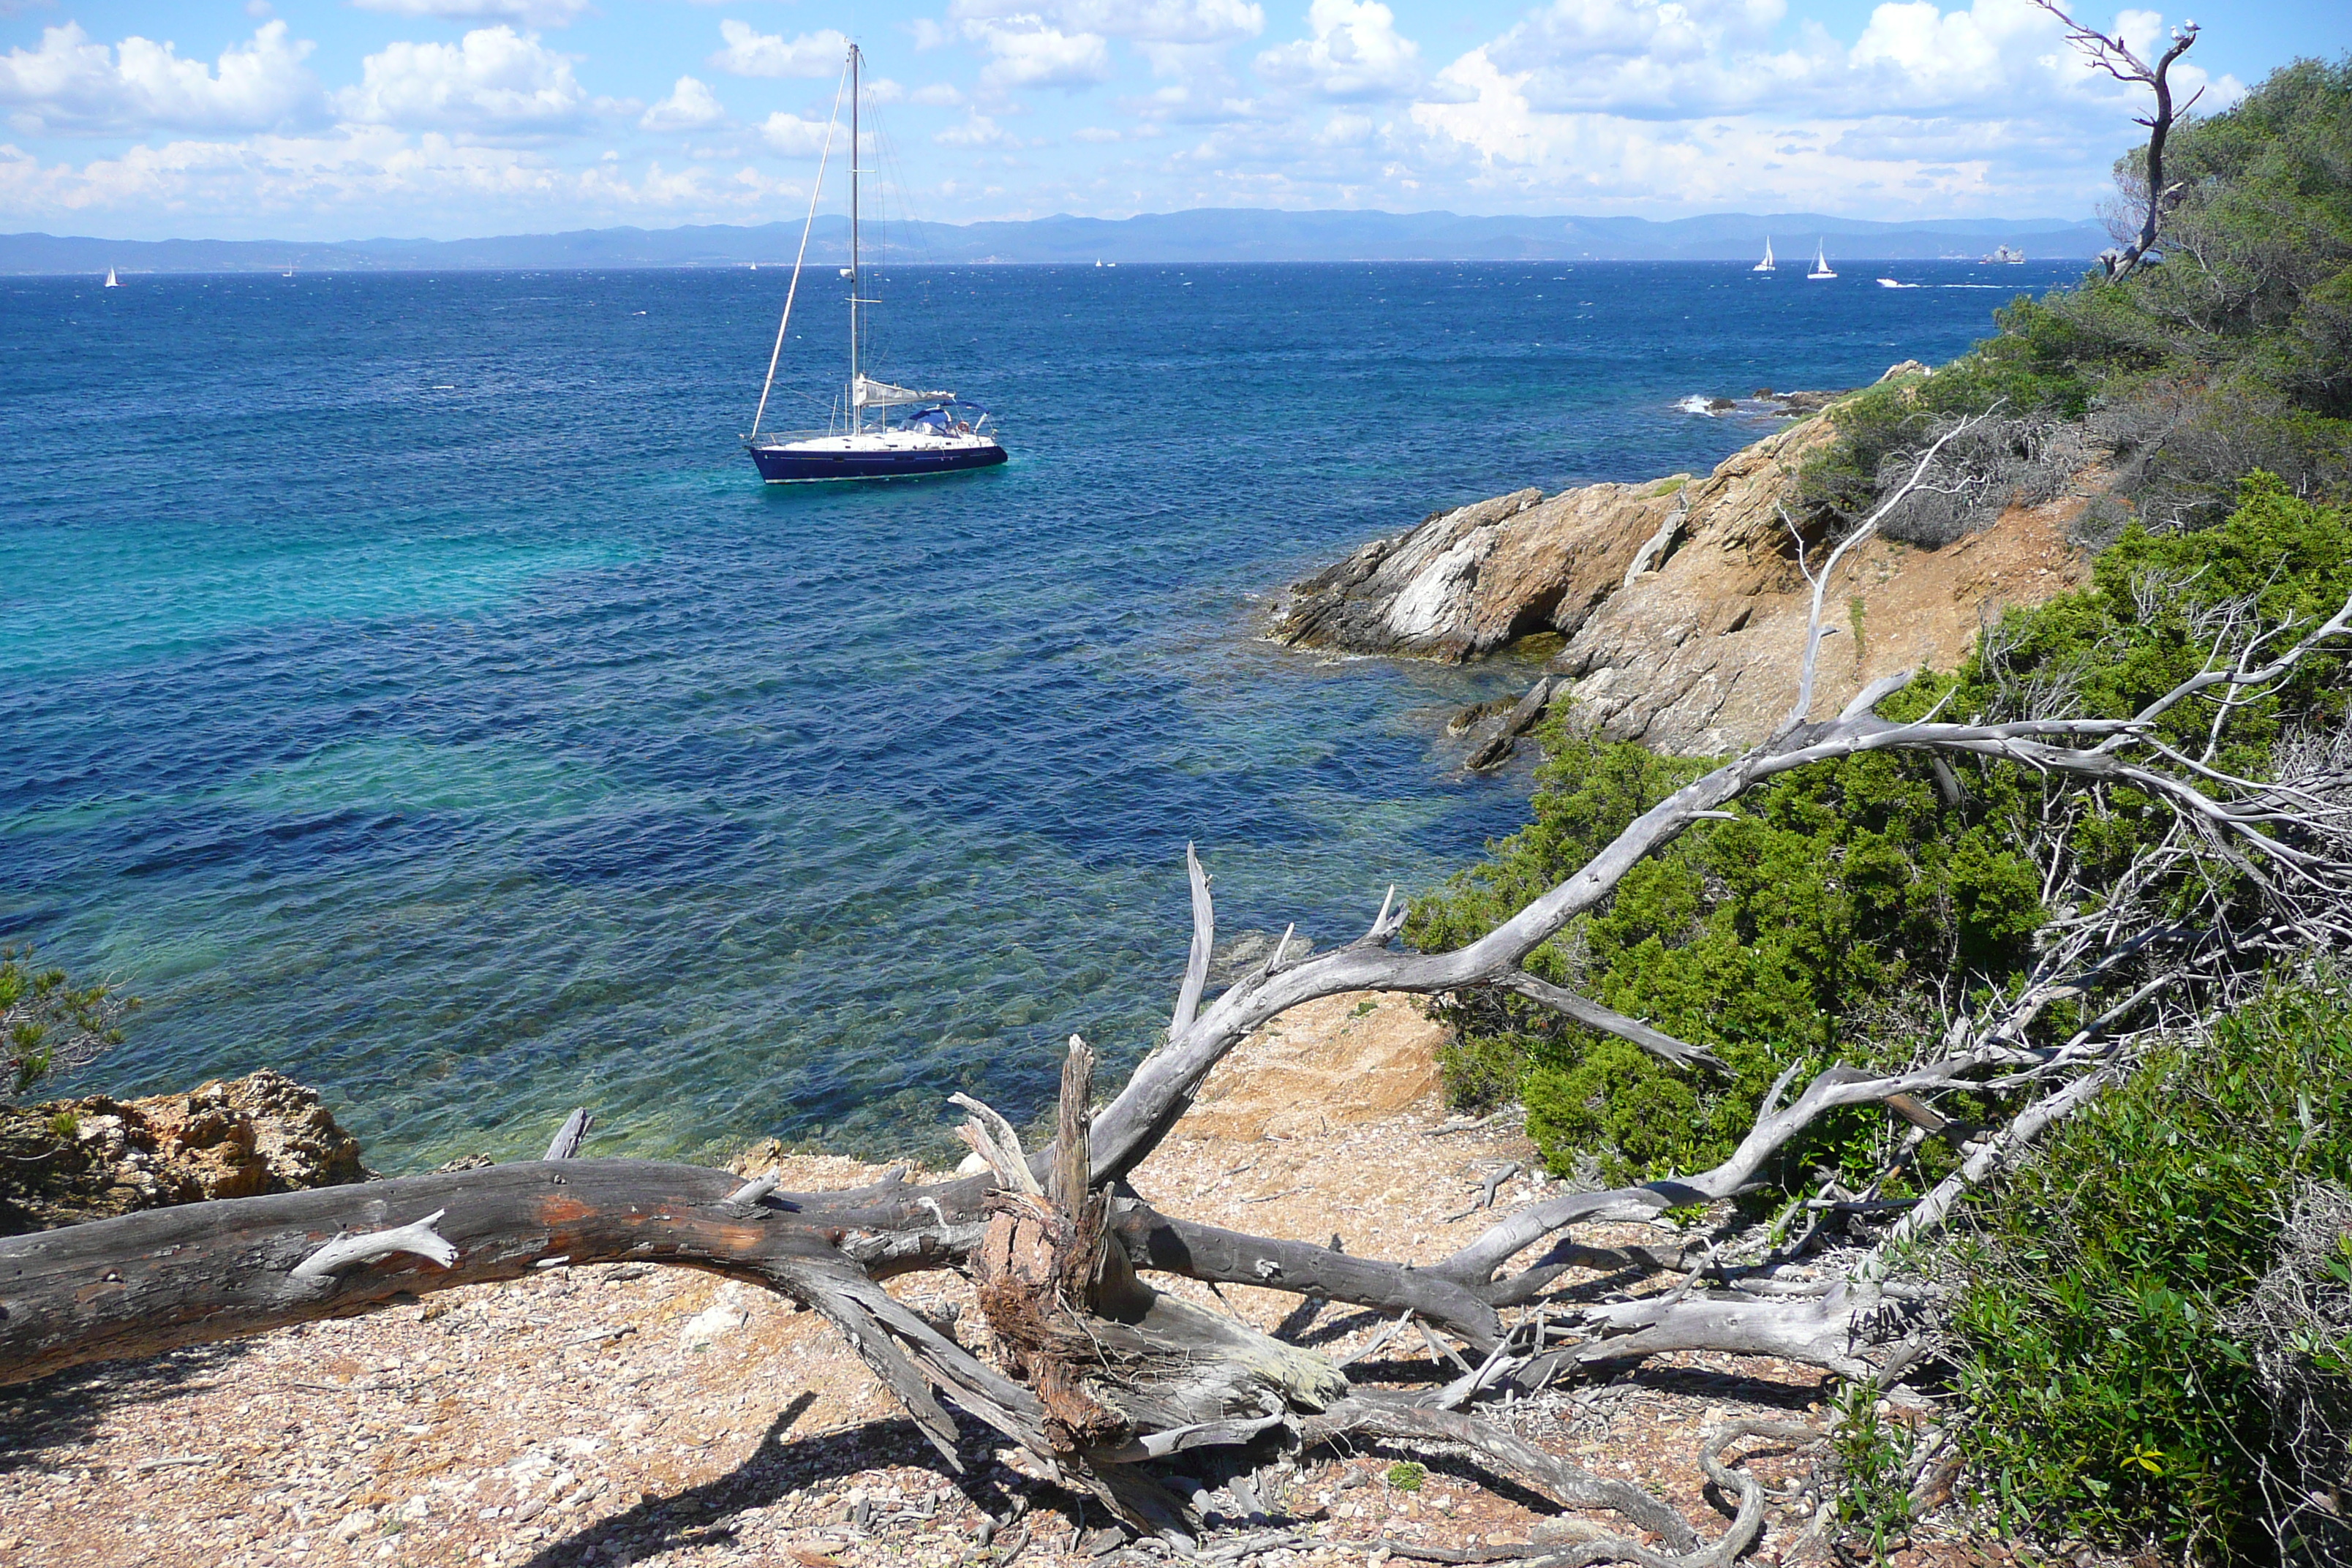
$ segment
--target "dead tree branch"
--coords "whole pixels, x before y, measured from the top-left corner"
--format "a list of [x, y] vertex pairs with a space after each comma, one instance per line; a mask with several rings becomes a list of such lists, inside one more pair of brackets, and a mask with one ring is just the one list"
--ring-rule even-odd
[[2169, 77], [2170, 68], [2194, 45], [2200, 30], [2193, 20], [2171, 30], [2171, 42], [2152, 68], [2129, 47], [2119, 31], [2111, 37], [2078, 22], [2054, 0], [2031, 0], [2066, 27], [2066, 38], [2094, 67], [2124, 84], [2147, 86], [2156, 100], [2153, 113], [2134, 118], [2150, 132], [2146, 150], [2146, 202], [2141, 228], [2118, 250], [2105, 251], [2100, 258], [2109, 279], [2120, 279], [2137, 269], [2149, 256], [2158, 239], [2163, 216], [2179, 202], [2186, 185], [2164, 183], [2164, 156], [2167, 141], [2179, 117], [2189, 112], [2203, 90], [2201, 87], [2176, 110]]

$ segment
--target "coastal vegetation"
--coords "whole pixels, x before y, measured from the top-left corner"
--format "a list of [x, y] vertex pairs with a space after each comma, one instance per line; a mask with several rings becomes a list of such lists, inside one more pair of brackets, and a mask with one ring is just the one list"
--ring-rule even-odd
[[[1706, 1054], [1698, 1072], [1510, 991], [1456, 991], [1448, 1086], [1465, 1106], [1518, 1100], [1550, 1168], [1596, 1183], [1675, 1182], [1726, 1159], [1774, 1109], [1790, 1072], [1917, 1070], [1984, 1012], [2043, 996], [2006, 1037], [2024, 1058], [2105, 1034], [2110, 1086], [2053, 1127], [2046, 1149], [1973, 1193], [1948, 1231], [1903, 1255], [1935, 1300], [1934, 1350], [1909, 1374], [1934, 1397], [1930, 1443], [1883, 1415], [1875, 1375], [1852, 1383], [1836, 1439], [1845, 1525], [1869, 1553], [1908, 1533], [1939, 1446], [1975, 1505], [2009, 1530], [2208, 1563], [2352, 1559], [2346, 1442], [2352, 1430], [2352, 1044], [2336, 953], [2350, 937], [2338, 913], [2274, 921], [2279, 879], [2341, 898], [2352, 679], [2339, 653], [2307, 660], [2248, 702], [2165, 700], [2223, 668], [2251, 669], [2341, 615], [2352, 584], [2352, 61], [2290, 65], [2225, 111], [2173, 129], [2156, 256], [1998, 313], [1998, 333], [1950, 365], [1893, 378], [1837, 405], [1798, 490], [1808, 534], [1831, 543], [1867, 516], [1893, 537], [1937, 547], [2097, 476], [2075, 540], [2097, 553], [2089, 587], [2001, 616], [1956, 672], [1921, 676], [1878, 708], [1888, 720], [2143, 717], [2160, 772], [2246, 781], [2315, 809], [2302, 868], [2257, 864], [2179, 816], [2159, 786], [2074, 788], [2029, 756], [1885, 752], [1829, 761], [1760, 784], [1727, 818], [1693, 825], [1527, 959], [1530, 973], [1627, 1012]], [[1969, 1163], [1976, 1127], [2011, 1125], [2047, 1086], [2032, 1071], [1944, 1100], [1945, 1123], [1856, 1105], [1814, 1120], [1719, 1219], [1718, 1240], [1759, 1235], [1769, 1256], [1886, 1244], [1887, 1216], [1930, 1204]], [[1713, 764], [1604, 739], [1567, 706], [1546, 723], [1531, 823], [1412, 912], [1408, 939], [1442, 951], [1494, 931]], [[2144, 152], [2117, 170], [2126, 196], [2150, 200]], [[2126, 931], [2144, 962], [2115, 959]]]
[[107, 984], [76, 984], [64, 969], [38, 964], [30, 951], [0, 951], [0, 1102], [23, 1096], [51, 1077], [85, 1066], [122, 1039], [121, 1020], [139, 1003]]
[[[1513, 995], [1465, 997], [1452, 1005], [1462, 1027], [1448, 1079], [1465, 1104], [1523, 1098], [1533, 1134], [1558, 1170], [1588, 1157], [1612, 1181], [1715, 1163], [1745, 1131], [1772, 1079], [1793, 1059], [1885, 1061], [1907, 1056], [1922, 1026], [2024, 984], [2060, 904], [2105, 903], [2131, 868], [2159, 850], [2172, 826], [2158, 800], [2120, 795], [2078, 816], [2028, 765], [1881, 752], [1792, 773], [1758, 788], [1737, 820], [1702, 823], [1629, 873], [1607, 905], [1574, 921], [1528, 958], [1528, 969], [1709, 1048], [1728, 1069], [1708, 1081]], [[2352, 513], [2295, 497], [2277, 477], [2257, 472], [2242, 482], [2240, 507], [2221, 527], [2155, 534], [2135, 525], [2095, 562], [2094, 586], [2005, 616], [1958, 672], [1924, 676], [1880, 709], [1892, 719], [1943, 712], [2010, 719], [2038, 710], [2121, 721], [2199, 671], [2210, 656], [2210, 629], [2235, 615], [2309, 626], [2352, 596]], [[1594, 736], [1569, 706], [1547, 721], [1530, 824], [1412, 911], [1407, 938], [1433, 950], [1458, 945], [1489, 931], [1711, 764]], [[2319, 661], [2231, 716], [2206, 765], [2245, 776], [2269, 776], [2281, 742], [2301, 748], [2341, 728], [2352, 687], [2341, 662]], [[2210, 711], [2177, 706], [2158, 721], [2167, 742], [2190, 755], [2205, 749]], [[2220, 919], [2242, 921], [2253, 884], [2239, 877], [2203, 888]], [[2140, 897], [2175, 900], [2213, 868], [2185, 861]], [[2068, 1003], [2044, 1019], [2045, 1030], [2070, 1028], [2085, 1003]]]
[[[2352, 61], [2305, 60], [2278, 70], [2226, 111], [2185, 122], [2172, 134], [2167, 169], [2179, 194], [2164, 218], [2160, 263], [2004, 307], [1995, 334], [1950, 364], [1863, 391], [1829, 412], [1837, 437], [1806, 469], [1804, 498], [1825, 519], [1853, 518], [1867, 509], [1922, 437], [1964, 416], [1994, 415], [1948, 456], [1948, 486], [1917, 496], [1885, 524], [1891, 536], [1935, 545], [1984, 524], [2011, 500], [2041, 501], [2090, 460], [2112, 470], [2112, 500], [2095, 507], [2083, 526], [2092, 544], [2106, 542], [2130, 519], [2158, 529], [2210, 526], [2227, 512], [2239, 477], [2257, 468], [2280, 475], [2298, 495], [2339, 494], [2352, 477]], [[2117, 169], [2126, 194], [2145, 188], [2144, 152]]]

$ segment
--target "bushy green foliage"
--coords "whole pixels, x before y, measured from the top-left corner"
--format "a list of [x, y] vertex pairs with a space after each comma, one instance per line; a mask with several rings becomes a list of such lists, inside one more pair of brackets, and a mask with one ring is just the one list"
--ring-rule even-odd
[[1871, 1562], [1883, 1563], [1907, 1535], [1913, 1518], [1906, 1468], [1911, 1445], [1909, 1430], [1880, 1410], [1880, 1388], [1875, 1380], [1866, 1378], [1841, 1385], [1833, 1398], [1834, 1419], [1830, 1438], [1834, 1476], [1837, 1521], [1847, 1538], [1866, 1546]]
[[[1457, 1068], [1484, 1068], [1489, 1091], [1516, 1086], [1528, 1108], [1530, 1131], [1557, 1169], [1589, 1150], [1615, 1178], [1717, 1163], [1751, 1122], [1759, 1097], [1791, 1057], [1820, 1060], [1870, 1048], [1854, 1026], [1920, 971], [1932, 977], [1954, 966], [2006, 973], [2039, 922], [2037, 876], [1979, 824], [1950, 821], [1923, 763], [1893, 755], [1872, 755], [1786, 777], [1745, 797], [1740, 821], [1704, 824], [1629, 873], [1605, 909], [1578, 921], [1529, 958], [1528, 969], [1712, 1050], [1732, 1069], [1727, 1079], [1694, 1079], [1626, 1043], [1550, 1019], [1520, 1002], [1465, 1004], [1468, 1053], [1457, 1058], [1456, 1092], [1469, 1087]], [[1473, 940], [1583, 862], [1637, 816], [1706, 765], [1583, 734], [1566, 720], [1548, 726], [1532, 826], [1414, 913], [1407, 935], [1419, 945], [1449, 946]], [[1524, 1079], [1510, 1084], [1512, 1062], [1524, 1062]]]
[[[2352, 476], [2352, 58], [2333, 65], [2305, 59], [2279, 70], [2226, 112], [2182, 123], [2172, 136], [2165, 177], [2186, 187], [2164, 222], [2160, 261], [2116, 282], [2096, 276], [2037, 300], [2021, 297], [1996, 314], [1997, 334], [1931, 375], [1879, 384], [1832, 408], [1838, 438], [1807, 467], [1806, 498], [1822, 510], [1853, 517], [1875, 499], [1886, 463], [1956, 417], [1999, 408], [2022, 457], [2048, 420], [2090, 420], [2102, 443], [2117, 450], [2120, 487], [2156, 521], [2203, 524], [2218, 520], [2238, 477], [2255, 466], [2281, 472], [2300, 493], [2337, 489]], [[2116, 169], [2127, 204], [2145, 200], [2139, 153]]]
[[1415, 1492], [1423, 1489], [1427, 1474], [1425, 1467], [1414, 1461], [1400, 1461], [1390, 1466], [1384, 1473], [1384, 1478], [1391, 1489], [1408, 1492]]
[[83, 1065], [121, 1039], [121, 1017], [138, 1004], [105, 984], [76, 986], [62, 969], [37, 967], [28, 952], [0, 951], [0, 1099], [20, 1097], [55, 1072]]
[[[1782, 776], [1740, 798], [1738, 821], [1702, 823], [1631, 871], [1604, 907], [1574, 921], [1529, 958], [1529, 970], [1717, 1053], [1729, 1077], [1694, 1076], [1515, 998], [1468, 997], [1453, 1009], [1461, 1042], [1448, 1050], [1448, 1087], [1465, 1104], [1519, 1095], [1531, 1132], [1555, 1171], [1587, 1154], [1613, 1180], [1718, 1163], [1749, 1125], [1769, 1081], [1790, 1061], [1864, 1063], [1910, 1052], [1938, 1007], [2019, 983], [2043, 921], [2043, 872], [2021, 847], [2048, 828], [2051, 784], [2006, 763], [1964, 769], [1958, 798], [1948, 800], [1923, 758], [1872, 753]], [[2034, 702], [2099, 718], [2133, 714], [2204, 666], [2211, 619], [2229, 605], [2272, 620], [2323, 615], [2352, 595], [2352, 517], [2294, 497], [2272, 475], [2251, 476], [2227, 524], [2200, 533], [2157, 535], [2135, 529], [2099, 558], [2091, 587], [2008, 616], [1958, 674], [1926, 678], [1882, 709], [1890, 716], [2007, 717]], [[1473, 942], [1574, 871], [1640, 814], [1710, 765], [1593, 737], [1568, 715], [1547, 722], [1530, 824], [1412, 911], [1407, 939], [1431, 950]], [[2235, 712], [2216, 766], [2259, 771], [2281, 732], [2334, 725], [2346, 710], [2343, 662], [2315, 659], [2282, 692]], [[2087, 883], [2103, 885], [2171, 820], [2157, 802], [2121, 789], [2076, 808], [2063, 850]], [[1858, 1172], [1872, 1162], [1884, 1117], [1857, 1112], [1826, 1121], [1790, 1156], [1795, 1170], [1823, 1158]], [[2194, 753], [2204, 749], [2210, 708], [2187, 703], [2166, 714], [2158, 733]], [[2060, 1006], [2044, 1022], [2063, 1029], [2076, 1015]]]
[[[1988, 1500], [2010, 1523], [2126, 1546], [2159, 1541], [2207, 1560], [2276, 1560], [2260, 1518], [2264, 1468], [2282, 1469], [2272, 1411], [2254, 1377], [2254, 1350], [2233, 1327], [2233, 1314], [2278, 1260], [2283, 1223], [2307, 1183], [2352, 1183], [2352, 1022], [2340, 984], [2277, 988], [2201, 1040], [2177, 1044], [2061, 1126], [2042, 1155], [1970, 1208], [1975, 1226], [1952, 1242], [1948, 1269], [1959, 1287], [1949, 1326], [1960, 1347], [1960, 1391], [1971, 1414], [1963, 1443]], [[2352, 1339], [2307, 1348], [2352, 1394]]]

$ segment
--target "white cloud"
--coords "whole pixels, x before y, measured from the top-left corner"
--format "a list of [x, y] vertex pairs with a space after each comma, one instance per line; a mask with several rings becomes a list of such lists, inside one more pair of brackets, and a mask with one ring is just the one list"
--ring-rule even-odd
[[708, 57], [710, 67], [738, 76], [760, 78], [823, 78], [839, 73], [845, 59], [849, 42], [844, 34], [831, 28], [789, 39], [780, 35], [763, 35], [747, 24], [730, 19], [719, 24], [726, 47]]
[[941, 145], [970, 148], [1002, 145], [1019, 146], [1019, 141], [1004, 131], [991, 118], [975, 112], [970, 115], [963, 123], [947, 128], [935, 135], [932, 139]]
[[574, 77], [572, 58], [546, 48], [537, 37], [501, 26], [468, 31], [458, 44], [395, 42], [362, 60], [362, 82], [338, 94], [337, 103], [347, 120], [361, 123], [451, 132], [541, 133], [573, 130], [593, 114], [623, 107], [610, 100], [592, 100]]
[[[1550, 113], [1599, 112], [1683, 123], [1722, 113], [1856, 118], [1892, 112], [1937, 113], [1966, 109], [1979, 117], [2041, 116], [2073, 110], [2105, 124], [2126, 96], [2115, 82], [2088, 78], [2051, 18], [2024, 0], [1979, 0], [1946, 12], [1933, 0], [1894, 0], [1876, 5], [1853, 45], [1842, 45], [1817, 24], [1801, 26], [1793, 43], [1775, 47], [1771, 35], [1785, 16], [1785, 0], [1551, 0], [1483, 47], [1496, 69], [1521, 81], [1531, 108]], [[2155, 30], [2162, 24], [2152, 13], [2125, 13], [2127, 25]]]
[[[1883, 216], [2087, 212], [2106, 186], [2106, 164], [2133, 142], [2138, 94], [2097, 76], [2025, 0], [1882, 0], [1838, 35], [1790, 18], [1785, 0], [1516, 0], [1526, 8], [1450, 64], [1399, 32], [1394, 0], [1312, 0], [1300, 36], [1236, 50], [1264, 30], [1262, 6], [1248, 0], [949, 0], [930, 41], [972, 51], [980, 80], [970, 90], [872, 82], [878, 98], [955, 109], [927, 158], [926, 204], [940, 216], [1162, 209], [1194, 205], [1361, 205], [1588, 213], [1816, 209]], [[585, 14], [572, 0], [479, 0], [514, 23], [478, 27], [458, 42], [403, 43], [368, 57], [360, 81], [332, 95], [308, 70], [310, 48], [274, 23], [213, 60], [181, 58], [169, 43], [93, 41], [80, 26], [52, 26], [36, 44], [0, 53], [0, 114], [29, 152], [0, 149], [0, 211], [28, 226], [37, 215], [117, 214], [116, 228], [206, 233], [429, 232], [632, 220], [658, 214], [672, 222], [778, 216], [792, 175], [805, 180], [827, 128], [808, 105], [734, 121], [704, 75], [679, 75], [709, 43], [686, 30], [652, 109], [591, 97], [578, 73], [520, 21]], [[743, 22], [720, 23], [719, 68], [773, 78], [829, 78], [847, 41], [829, 32], [768, 36]], [[1116, 100], [1069, 120], [1056, 152], [1026, 153], [1009, 192], [991, 183], [997, 153], [1055, 145], [1013, 135], [1028, 89], [1081, 89], [1114, 77]], [[624, 125], [685, 141], [673, 163], [649, 166], [641, 156], [595, 160]], [[150, 142], [76, 166], [37, 138], [102, 133]], [[2166, 21], [2153, 10], [2126, 11], [2116, 26], [2139, 47], [2161, 47]], [[453, 15], [472, 0], [369, 0], [402, 14]], [[2222, 78], [2201, 108], [2228, 103], [2242, 89]], [[2202, 80], [2192, 57], [2178, 70], [2184, 94]], [[1257, 64], [1246, 86], [1233, 76], [1235, 60]]]
[[690, 75], [679, 76], [671, 94], [648, 109], [639, 122], [642, 128], [657, 132], [677, 132], [704, 129], [724, 123], [728, 117], [725, 110], [707, 85]]
[[1377, 0], [1312, 0], [1307, 17], [1312, 37], [1270, 49], [1258, 56], [1257, 69], [1270, 80], [1302, 87], [1330, 100], [1357, 100], [1395, 98], [1410, 91], [1421, 76], [1418, 45], [1395, 32], [1393, 12]]
[[964, 34], [987, 50], [991, 58], [980, 79], [987, 88], [1049, 87], [1077, 88], [1108, 79], [1112, 64], [1104, 37], [1087, 32], [1066, 33], [1035, 14], [1020, 14], [997, 19], [967, 21], [963, 26]]
[[[1417, 97], [1410, 120], [1423, 140], [1409, 154], [1420, 168], [1455, 173], [1489, 203], [1540, 201], [1554, 210], [1655, 210], [1662, 195], [1684, 209], [1799, 207], [1878, 216], [2082, 211], [2093, 202], [2140, 105], [2136, 92], [2086, 68], [2053, 20], [2022, 0], [1978, 0], [1946, 10], [1931, 0], [1891, 0], [1875, 7], [1851, 45], [1810, 23], [1776, 40], [1783, 0], [1551, 0], [1493, 40], [1450, 63]], [[2164, 21], [2153, 13], [2126, 12], [2120, 25], [2131, 37], [2162, 37]], [[2184, 97], [2204, 79], [2190, 61], [2175, 78]], [[2224, 104], [2243, 89], [2223, 78], [2207, 101]]]
[[1372, 141], [1377, 127], [1370, 116], [1359, 112], [1339, 112], [1330, 116], [1315, 134], [1316, 143], [1328, 148], [1356, 148], [1364, 146]]
[[[760, 127], [761, 134], [771, 149], [783, 156], [796, 158], [816, 158], [824, 151], [830, 128], [827, 122], [804, 119], [782, 111], [774, 111]], [[846, 134], [839, 134], [835, 137], [836, 146], [846, 147]]]
[[961, 24], [1025, 17], [1065, 33], [1119, 37], [1148, 43], [1222, 45], [1259, 35], [1265, 27], [1264, 7], [1251, 0], [950, 0], [949, 20]]
[[356, 8], [409, 17], [471, 21], [506, 21], [533, 27], [563, 27], [593, 9], [590, 0], [351, 0]]
[[936, 107], [953, 107], [962, 105], [966, 96], [954, 86], [945, 83], [932, 83], [911, 89], [901, 82], [887, 78], [868, 78], [865, 80], [868, 101], [886, 104], [909, 102]]
[[44, 30], [38, 49], [15, 48], [0, 59], [0, 105], [8, 106], [10, 122], [25, 134], [64, 133], [141, 134], [158, 130], [238, 131], [273, 129], [315, 119], [323, 105], [319, 83], [302, 62], [315, 46], [289, 38], [284, 21], [269, 21], [257, 29], [249, 42], [223, 50], [215, 68], [178, 55], [174, 45], [132, 36], [111, 47], [95, 41], [75, 22]]
[[[0, 207], [32, 217], [72, 218], [104, 214], [163, 233], [187, 232], [191, 218], [215, 219], [201, 226], [215, 233], [241, 227], [255, 237], [280, 236], [324, 217], [339, 226], [441, 218], [455, 205], [494, 208], [516, 223], [641, 217], [756, 219], [806, 195], [806, 187], [745, 170], [725, 177], [698, 163], [670, 171], [655, 163], [633, 178], [615, 159], [568, 170], [536, 150], [460, 142], [436, 133], [415, 136], [382, 126], [345, 126], [314, 136], [257, 135], [236, 141], [184, 140], [131, 150], [83, 164], [47, 163], [14, 146], [0, 145]], [[228, 226], [215, 221], [220, 214], [237, 215]]]

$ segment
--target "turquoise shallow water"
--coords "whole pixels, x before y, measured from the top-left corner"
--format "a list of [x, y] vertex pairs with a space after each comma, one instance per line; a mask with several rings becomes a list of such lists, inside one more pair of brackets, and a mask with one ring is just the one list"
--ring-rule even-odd
[[[0, 936], [144, 996], [131, 1040], [82, 1084], [144, 1091], [268, 1064], [323, 1086], [383, 1169], [535, 1149], [572, 1103], [598, 1110], [602, 1152], [677, 1152], [772, 1132], [867, 1147], [938, 1121], [947, 1093], [971, 1086], [1022, 1119], [1051, 1094], [1053, 1043], [1077, 1029], [1123, 1066], [1163, 1022], [1187, 934], [1181, 847], [1200, 840], [1227, 929], [1354, 935], [1391, 881], [1424, 888], [1521, 818], [1525, 778], [1464, 783], [1436, 733], [1448, 708], [1525, 679], [1507, 665], [1461, 670], [1289, 654], [1258, 640], [1259, 595], [1365, 538], [1479, 495], [1704, 468], [1759, 432], [1676, 410], [1687, 394], [1857, 383], [1901, 357], [1945, 358], [1985, 329], [1990, 305], [2057, 270], [1907, 265], [1904, 276], [1967, 287], [1882, 291], [1861, 274], [1830, 286], [1710, 265], [937, 269], [893, 279], [892, 367], [1002, 409], [1011, 465], [950, 479], [856, 489], [764, 489], [731, 439], [749, 416], [784, 278], [774, 271], [184, 279], [0, 280]], [[787, 352], [783, 384], [820, 388], [836, 374], [828, 278]]]

